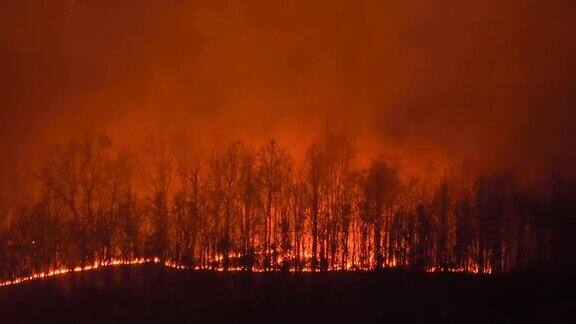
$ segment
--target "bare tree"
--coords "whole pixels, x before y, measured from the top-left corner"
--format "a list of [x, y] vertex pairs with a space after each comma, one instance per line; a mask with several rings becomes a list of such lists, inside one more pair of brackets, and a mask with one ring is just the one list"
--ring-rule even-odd
[[242, 265], [245, 270], [251, 271], [256, 261], [255, 248], [255, 236], [256, 230], [257, 212], [260, 201], [260, 191], [259, 189], [260, 179], [256, 163], [256, 154], [251, 150], [247, 149], [242, 156], [241, 165], [241, 190], [242, 218], [241, 226], [242, 238]]
[[173, 158], [170, 154], [166, 140], [162, 135], [158, 138], [149, 138], [144, 148], [145, 160], [144, 170], [150, 195], [151, 215], [150, 215], [152, 231], [148, 248], [150, 255], [157, 256], [162, 260], [165, 260], [169, 252], [169, 224], [168, 220], [169, 214], [169, 192], [174, 173], [174, 165]]
[[[374, 158], [366, 168], [355, 160], [356, 149], [351, 140], [342, 134], [327, 133], [321, 141], [311, 143], [299, 164], [273, 140], [255, 150], [238, 141], [214, 150], [206, 160], [190, 146], [170, 146], [163, 137], [147, 141], [142, 157], [123, 151], [115, 154], [107, 137], [87, 135], [53, 151], [51, 157], [30, 185], [22, 186], [0, 180], [0, 277], [7, 278], [62, 267], [71, 267], [116, 258], [158, 257], [163, 261], [172, 260], [199, 268], [259, 270], [314, 270], [407, 268], [423, 271], [456, 271], [501, 272], [511, 270], [547, 256], [551, 245], [548, 219], [568, 210], [564, 201], [553, 194], [544, 200], [536, 195], [520, 191], [512, 173], [504, 172], [465, 178], [447, 173], [442, 177], [427, 176], [422, 179], [408, 178], [399, 165], [383, 157]], [[144, 176], [139, 176], [138, 164]]]
[[[364, 210], [368, 219], [371, 221], [373, 229], [374, 252], [375, 266], [376, 269], [381, 269], [384, 263], [383, 244], [388, 244], [387, 240], [383, 240], [382, 236], [383, 232], [383, 228], [388, 222], [385, 216], [390, 216], [395, 206], [399, 190], [399, 180], [396, 168], [389, 164], [382, 158], [376, 158], [370, 165], [364, 186]], [[387, 235], [387, 231], [383, 234]]]
[[77, 249], [77, 257], [79, 262], [83, 264], [94, 258], [97, 252], [93, 242], [97, 240], [96, 226], [97, 222], [96, 207], [97, 192], [102, 189], [103, 173], [103, 166], [105, 162], [104, 152], [110, 145], [109, 139], [104, 136], [95, 138], [87, 134], [81, 142], [70, 141], [65, 148], [57, 151], [56, 158], [43, 169], [40, 178], [49, 190], [66, 205], [71, 215], [71, 223], [72, 239], [80, 244], [73, 244]]
[[305, 160], [305, 177], [308, 189], [308, 193], [310, 198], [311, 219], [312, 225], [312, 257], [311, 262], [313, 272], [317, 270], [318, 264], [318, 241], [319, 233], [318, 224], [321, 200], [321, 193], [322, 187], [325, 181], [325, 156], [321, 145], [317, 143], [313, 143], [307, 150]]
[[286, 164], [288, 160], [285, 151], [279, 147], [275, 140], [271, 140], [260, 149], [258, 155], [258, 168], [262, 184], [263, 195], [265, 203], [266, 212], [265, 221], [264, 256], [264, 265], [267, 270], [275, 263], [273, 257], [276, 253], [276, 218], [279, 207], [277, 200], [278, 196], [282, 189], [282, 180], [286, 171]]

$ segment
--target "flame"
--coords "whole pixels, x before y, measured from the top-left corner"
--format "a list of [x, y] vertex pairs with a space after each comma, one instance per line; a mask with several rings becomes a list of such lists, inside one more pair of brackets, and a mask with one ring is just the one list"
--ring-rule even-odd
[[[245, 267], [237, 266], [232, 266], [226, 269], [222, 266], [208, 268], [200, 266], [190, 266], [171, 260], [162, 262], [160, 258], [156, 257], [152, 258], [137, 258], [128, 260], [124, 259], [115, 259], [103, 261], [96, 261], [91, 264], [84, 266], [79, 266], [68, 268], [63, 268], [37, 273], [27, 276], [20, 277], [10, 280], [0, 282], [0, 287], [10, 286], [29, 281], [48, 278], [75, 272], [83, 272], [95, 270], [101, 268], [106, 268], [120, 266], [126, 266], [148, 264], [160, 264], [168, 268], [180, 270], [188, 270], [193, 271], [204, 270], [222, 272], [228, 271], [235, 272], [246, 271]], [[472, 263], [461, 267], [450, 267], [443, 269], [439, 267], [433, 266], [426, 268], [424, 272], [433, 273], [440, 272], [459, 273], [482, 274], [491, 274], [492, 270], [490, 266], [486, 266], [481, 272], [479, 264]], [[367, 267], [359, 267], [355, 263], [348, 261], [343, 268], [339, 266], [332, 269], [332, 268], [327, 271], [370, 271], [374, 269]], [[293, 267], [288, 270], [291, 272], [314, 272], [311, 266], [308, 265], [299, 270]], [[397, 259], [393, 258], [385, 263], [387, 268], [397, 268], [398, 264]], [[273, 268], [269, 271], [262, 268], [253, 268], [252, 272], [275, 272], [282, 271], [278, 268]], [[222, 256], [218, 255], [215, 260], [223, 260]], [[232, 257], [239, 257], [235, 253]]]
[[[9, 286], [33, 280], [53, 277], [74, 272], [82, 272], [94, 270], [101, 268], [120, 266], [139, 265], [147, 263], [151, 263], [156, 264], [160, 263], [160, 259], [156, 257], [154, 258], [138, 258], [129, 260], [117, 259], [102, 261], [95, 261], [94, 263], [84, 266], [78, 266], [70, 268], [63, 268], [37, 273], [27, 276], [20, 277], [2, 282], [0, 282], [0, 287]], [[164, 262], [164, 266], [177, 269], [187, 269], [186, 266], [170, 261]]]

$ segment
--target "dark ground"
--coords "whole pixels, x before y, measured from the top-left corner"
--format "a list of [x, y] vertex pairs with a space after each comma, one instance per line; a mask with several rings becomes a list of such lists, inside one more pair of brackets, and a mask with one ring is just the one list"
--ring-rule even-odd
[[483, 323], [576, 322], [576, 298], [573, 292], [576, 286], [567, 275], [520, 274], [486, 277], [452, 274], [380, 273], [332, 273], [312, 274], [256, 273], [252, 274], [234, 273], [193, 272], [165, 269], [154, 265], [134, 266], [63, 275], [64, 276], [0, 288], [0, 322], [12, 323], [27, 322], [33, 323], [148, 322], [168, 323], [191, 322], [253, 322], [277, 323], [282, 322], [344, 322], [353, 323], [376, 322], [474, 322]]

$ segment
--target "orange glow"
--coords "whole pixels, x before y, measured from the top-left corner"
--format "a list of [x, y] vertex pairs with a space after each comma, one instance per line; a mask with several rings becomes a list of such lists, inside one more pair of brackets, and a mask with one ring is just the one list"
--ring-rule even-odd
[[573, 0], [551, 6], [539, 3], [460, 2], [449, 10], [427, 3], [411, 4], [400, 1], [237, 1], [139, 1], [60, 1], [60, 5], [0, 1], [0, 279], [4, 285], [104, 267], [152, 263], [181, 270], [244, 271], [358, 271], [397, 269], [430, 272], [503, 273], [543, 262], [567, 249], [571, 229], [560, 215], [572, 215], [576, 198], [576, 145], [574, 139], [576, 73]]
[[[152, 258], [142, 258], [127, 260], [114, 259], [109, 261], [98, 261], [86, 266], [79, 266], [71, 268], [64, 268], [52, 270], [45, 272], [36, 273], [28, 276], [20, 277], [5, 281], [0, 282], [0, 287], [10, 286], [30, 281], [45, 279], [72, 273], [84, 272], [91, 271], [103, 268], [108, 268], [122, 266], [132, 266], [146, 264], [160, 264], [167, 268], [180, 270], [197, 271], [201, 270], [205, 271], [209, 271], [226, 272], [224, 271], [237, 272], [246, 271], [246, 269], [239, 267], [230, 267], [227, 269], [221, 266], [213, 268], [192, 267], [169, 260], [162, 263], [158, 257]], [[441, 272], [479, 274], [491, 274], [491, 270], [489, 267], [481, 273], [476, 265], [470, 264], [468, 268], [449, 268], [444, 270], [434, 267], [427, 268], [425, 272], [432, 273]], [[334, 268], [329, 269], [328, 271], [370, 271], [373, 269], [358, 267], [352, 269], [352, 263], [347, 263], [346, 269]], [[294, 269], [288, 270], [291, 272], [313, 272], [312, 268], [308, 266], [300, 270]], [[280, 269], [266, 270], [257, 267], [251, 272], [268, 272], [266, 271], [280, 272]], [[395, 268], [394, 262], [390, 262], [386, 268], [391, 269]]]

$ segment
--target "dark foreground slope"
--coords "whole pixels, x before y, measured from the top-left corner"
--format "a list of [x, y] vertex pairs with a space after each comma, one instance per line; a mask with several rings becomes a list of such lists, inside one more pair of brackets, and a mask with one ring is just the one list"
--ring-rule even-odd
[[527, 275], [511, 275], [499, 277], [484, 277], [450, 274], [373, 273], [334, 273], [312, 274], [255, 273], [251, 274], [177, 271], [152, 265], [125, 267], [70, 274], [41, 281], [29, 282], [15, 286], [0, 288], [0, 317], [2, 322], [13, 323], [21, 322], [42, 323], [48, 322], [73, 323], [107, 322], [196, 322], [200, 323], [211, 322], [347, 322], [351, 323], [372, 322], [387, 322], [391, 320], [439, 322], [552, 322], [571, 321], [576, 307], [573, 291], [574, 286], [567, 277]]

